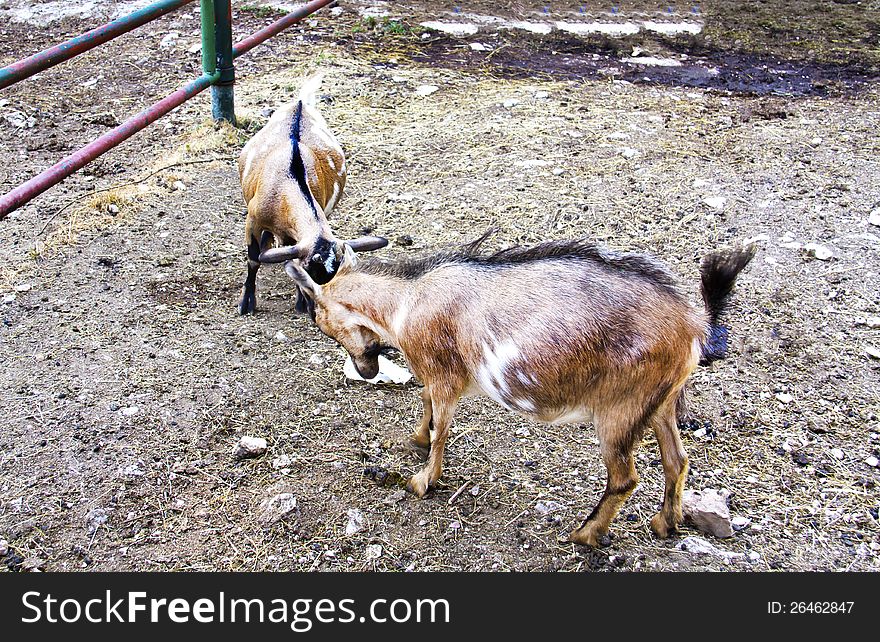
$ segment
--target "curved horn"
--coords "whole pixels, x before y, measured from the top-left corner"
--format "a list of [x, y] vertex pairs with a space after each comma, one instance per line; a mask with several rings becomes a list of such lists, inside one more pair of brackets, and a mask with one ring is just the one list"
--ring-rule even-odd
[[385, 247], [389, 244], [388, 240], [382, 237], [374, 236], [364, 236], [345, 241], [345, 243], [351, 247], [354, 252], [361, 252], [377, 250]]
[[295, 259], [305, 259], [309, 249], [297, 245], [292, 246], [284, 246], [265, 250], [259, 255], [259, 263], [280, 263]]

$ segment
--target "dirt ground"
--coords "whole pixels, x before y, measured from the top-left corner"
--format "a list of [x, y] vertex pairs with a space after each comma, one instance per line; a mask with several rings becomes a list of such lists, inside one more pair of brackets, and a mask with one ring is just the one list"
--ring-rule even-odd
[[[237, 60], [238, 129], [211, 125], [208, 94], [201, 95], [0, 222], [0, 541], [4, 568], [48, 570], [877, 570], [880, 566], [880, 433], [880, 170], [877, 2], [767, 2], [736, 15], [730, 3], [620, 3], [618, 10], [494, 3], [343, 2]], [[689, 526], [665, 542], [652, 537], [647, 522], [661, 500], [662, 471], [653, 437], [646, 438], [636, 459], [642, 482], [613, 524], [610, 544], [595, 551], [559, 541], [590, 512], [604, 486], [604, 470], [591, 426], [538, 426], [483, 399], [466, 399], [457, 414], [440, 488], [424, 501], [402, 492], [398, 483], [421, 465], [401, 444], [421, 414], [417, 384], [377, 387], [344, 378], [344, 352], [293, 311], [293, 286], [278, 267], [262, 268], [255, 316], [239, 317], [234, 309], [245, 272], [243, 205], [234, 158], [275, 107], [293, 98], [303, 77], [319, 68], [326, 72], [321, 109], [346, 150], [351, 175], [332, 223], [341, 238], [371, 231], [392, 240], [383, 257], [408, 256], [472, 239], [495, 225], [491, 246], [587, 236], [617, 249], [648, 251], [669, 264], [696, 305], [698, 260], [712, 249], [754, 239], [759, 253], [738, 284], [728, 319], [733, 343], [729, 359], [696, 371], [689, 389], [693, 420], [682, 428], [691, 463], [687, 489], [728, 489], [731, 514], [749, 521], [729, 539], [714, 539]], [[0, 93], [0, 188], [4, 193], [199, 73], [197, 3]], [[38, 27], [15, 14], [15, 1], [0, 2], [0, 65], [93, 27], [121, 2]], [[700, 33], [616, 36], [502, 28], [501, 22], [694, 22]], [[270, 7], [234, 3], [237, 39], [279, 15]], [[297, 497], [297, 511], [273, 525], [261, 520], [261, 502], [285, 491]], [[267, 439], [267, 455], [237, 462], [232, 451], [243, 434]], [[480, 24], [477, 34], [458, 36], [418, 26], [427, 20]], [[697, 554], [679, 547], [685, 536], [704, 536], [725, 554]], [[644, 65], [646, 56], [681, 64]]]

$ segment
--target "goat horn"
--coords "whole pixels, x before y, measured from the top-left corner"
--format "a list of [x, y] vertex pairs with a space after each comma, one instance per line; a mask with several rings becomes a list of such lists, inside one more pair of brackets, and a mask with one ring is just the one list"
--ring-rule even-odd
[[361, 252], [377, 250], [385, 247], [389, 244], [388, 240], [382, 237], [374, 236], [363, 236], [358, 238], [345, 241], [345, 243], [351, 247], [354, 252]]
[[259, 255], [259, 263], [280, 263], [295, 259], [302, 259], [306, 257], [308, 250], [298, 245], [292, 246], [284, 246], [265, 250]]

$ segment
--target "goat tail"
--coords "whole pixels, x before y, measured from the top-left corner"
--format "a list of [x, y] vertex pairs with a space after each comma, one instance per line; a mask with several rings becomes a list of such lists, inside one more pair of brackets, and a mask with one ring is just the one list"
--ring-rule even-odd
[[317, 103], [317, 93], [322, 83], [324, 76], [324, 72], [317, 72], [304, 81], [299, 93], [298, 100], [310, 107], [315, 107]]
[[705, 308], [709, 318], [709, 333], [706, 341], [702, 347], [701, 365], [706, 365], [716, 360], [725, 358], [728, 345], [728, 329], [720, 324], [720, 320], [727, 307], [728, 301], [738, 275], [752, 260], [756, 252], [756, 246], [752, 244], [744, 248], [714, 252], [704, 257], [700, 265], [701, 293]]

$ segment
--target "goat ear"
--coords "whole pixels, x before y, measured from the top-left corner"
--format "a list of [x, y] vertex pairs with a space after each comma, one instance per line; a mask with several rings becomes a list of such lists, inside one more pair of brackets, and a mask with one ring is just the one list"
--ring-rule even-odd
[[344, 246], [342, 261], [340, 267], [340, 271], [344, 268], [348, 269], [355, 268], [358, 263], [358, 259], [352, 247], [346, 243]]
[[299, 287], [305, 295], [316, 301], [320, 301], [322, 294], [322, 287], [314, 281], [302, 267], [298, 261], [292, 260], [285, 263], [285, 271]]

